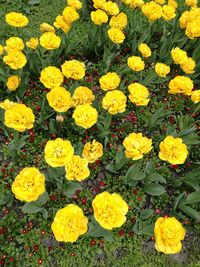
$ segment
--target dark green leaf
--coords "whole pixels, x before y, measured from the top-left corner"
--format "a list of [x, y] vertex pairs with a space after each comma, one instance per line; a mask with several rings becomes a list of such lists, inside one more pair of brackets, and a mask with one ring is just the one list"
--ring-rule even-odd
[[112, 236], [112, 232], [103, 228], [93, 219], [92, 219], [90, 223], [89, 221], [89, 229], [86, 235], [90, 237], [102, 237], [106, 239], [108, 241], [114, 241], [113, 237]]
[[141, 220], [145, 220], [151, 216], [152, 214], [153, 216], [154, 211], [151, 209], [147, 209], [143, 210], [140, 214], [140, 218]]
[[66, 189], [63, 193], [68, 197], [71, 198], [77, 190], [81, 190], [82, 188], [82, 187], [80, 183], [73, 182], [69, 181], [71, 182], [67, 182]]
[[187, 196], [186, 203], [187, 204], [192, 204], [200, 202], [200, 190], [197, 191], [192, 193], [191, 193]]
[[166, 192], [164, 187], [158, 184], [154, 183], [151, 183], [147, 184], [142, 186], [142, 187], [145, 192], [149, 194], [154, 196], [158, 196], [164, 194]]

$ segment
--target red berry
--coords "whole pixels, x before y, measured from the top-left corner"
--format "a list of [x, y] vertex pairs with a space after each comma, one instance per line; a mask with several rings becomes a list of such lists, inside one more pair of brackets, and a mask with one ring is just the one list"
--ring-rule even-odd
[[51, 201], [56, 201], [57, 198], [56, 195], [51, 195], [50, 198]]
[[155, 211], [158, 215], [159, 214], [161, 213], [160, 209], [156, 209]]
[[46, 233], [46, 231], [42, 230], [41, 233], [41, 235], [45, 235]]
[[120, 229], [119, 234], [120, 237], [124, 236], [125, 232], [123, 229]]
[[82, 198], [82, 200], [81, 201], [84, 206], [87, 202], [87, 198]]
[[6, 171], [5, 167], [4, 169], [3, 167], [1, 170], [2, 173], [5, 173]]
[[36, 243], [33, 248], [35, 252], [37, 252], [39, 247]]
[[3, 259], [0, 260], [0, 265], [3, 266], [4, 266], [5, 262], [5, 260]]
[[139, 201], [142, 201], [142, 198], [141, 197], [137, 197], [138, 202]]
[[105, 186], [105, 185], [104, 181], [102, 181], [98, 184], [102, 187]]
[[138, 190], [136, 189], [134, 189], [133, 192], [134, 195], [137, 195], [138, 194]]
[[39, 258], [38, 263], [40, 266], [43, 262], [43, 260], [41, 259], [40, 260]]
[[164, 218], [168, 218], [170, 216], [168, 214], [164, 214]]
[[36, 106], [36, 111], [38, 111], [39, 112], [41, 108], [39, 107], [41, 106]]
[[9, 259], [9, 262], [13, 262], [14, 260], [13, 256], [12, 258], [11, 256]]
[[91, 240], [90, 243], [91, 247], [92, 246], [96, 245], [96, 241], [95, 240]]
[[175, 170], [178, 169], [178, 165], [170, 165], [171, 168]]

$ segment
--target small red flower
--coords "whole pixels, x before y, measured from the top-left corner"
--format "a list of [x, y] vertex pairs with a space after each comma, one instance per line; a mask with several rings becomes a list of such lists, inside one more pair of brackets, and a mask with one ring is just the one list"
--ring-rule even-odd
[[124, 236], [125, 232], [123, 229], [120, 229], [119, 234], [120, 237]]
[[56, 201], [57, 198], [56, 195], [51, 195], [50, 198], [51, 201]]
[[82, 198], [82, 200], [81, 201], [84, 206], [87, 202], [87, 198]]
[[43, 260], [41, 259], [40, 260], [39, 258], [38, 263], [40, 266], [43, 262]]
[[102, 187], [105, 186], [105, 182], [103, 181], [102, 181], [98, 184]]
[[96, 241], [95, 240], [91, 240], [90, 243], [91, 246], [95, 246], [96, 245]]

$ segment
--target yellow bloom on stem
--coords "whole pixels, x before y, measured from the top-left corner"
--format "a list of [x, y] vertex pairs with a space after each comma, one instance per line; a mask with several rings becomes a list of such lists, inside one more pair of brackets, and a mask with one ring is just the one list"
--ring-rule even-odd
[[39, 42], [38, 38], [31, 37], [29, 40], [29, 41], [26, 42], [26, 46], [32, 49], [36, 49], [37, 45], [38, 47]]
[[104, 11], [100, 9], [95, 10], [97, 11], [92, 11], [90, 15], [91, 15], [91, 19], [96, 25], [100, 25], [104, 23], [107, 23], [108, 21], [108, 16], [105, 11]]
[[35, 201], [45, 192], [45, 177], [37, 168], [33, 167], [27, 167], [22, 169], [15, 179], [12, 185], [12, 191], [14, 194], [16, 199], [21, 200], [19, 201], [24, 201], [28, 202]]
[[17, 105], [18, 103], [13, 102], [8, 99], [5, 99], [4, 102], [0, 102], [0, 108], [5, 110], [12, 109], [10, 108], [14, 105]]
[[155, 2], [161, 5], [164, 5], [165, 4], [165, 0], [155, 0]]
[[56, 67], [52, 66], [48, 66], [41, 71], [40, 80], [46, 88], [53, 89], [51, 88], [58, 87], [63, 83], [64, 77], [61, 71]]
[[60, 167], [65, 166], [66, 163], [71, 160], [72, 157], [74, 153], [74, 150], [70, 141], [68, 140], [64, 140], [60, 138], [58, 138], [54, 140], [50, 140], [46, 143], [44, 151], [45, 155], [45, 159], [47, 163], [48, 164], [52, 167]]
[[89, 104], [83, 104], [85, 105], [80, 105], [76, 107], [72, 116], [72, 117], [75, 121], [75, 124], [82, 127], [86, 129], [90, 128], [95, 124], [96, 124], [98, 117], [98, 113], [96, 109], [94, 108]]
[[186, 51], [183, 50], [178, 47], [174, 48], [171, 51], [171, 56], [175, 64], [183, 64], [187, 61], [188, 57]]
[[175, 254], [180, 252], [182, 248], [182, 244], [181, 242], [185, 237], [185, 230], [181, 223], [174, 217], [167, 218], [163, 218], [162, 217], [158, 218], [155, 224], [154, 230], [155, 238], [155, 247], [157, 251], [162, 252], [166, 254]]
[[7, 13], [5, 17], [6, 23], [12, 26], [17, 27], [25, 27], [28, 23], [28, 18], [24, 15], [21, 13], [13, 12], [9, 12], [11, 13]]
[[91, 0], [93, 1], [93, 5], [95, 9], [103, 9], [103, 6], [106, 1], [107, 0]]
[[196, 64], [194, 60], [190, 57], [188, 57], [188, 59], [184, 62], [185, 63], [180, 65], [180, 66], [183, 71], [187, 74], [192, 74], [196, 71], [194, 70], [196, 65]]
[[93, 100], [94, 102], [95, 97], [92, 91], [92, 90], [87, 87], [83, 86], [80, 86], [76, 88], [72, 97], [72, 106], [75, 107], [80, 106], [78, 105], [88, 104], [92, 104]]
[[125, 13], [121, 12], [116, 16], [112, 16], [110, 20], [109, 24], [111, 28], [120, 28], [118, 29], [123, 30], [127, 25], [127, 17]]
[[200, 90], [194, 90], [196, 91], [192, 91], [191, 95], [191, 99], [195, 104], [200, 102]]
[[81, 80], [85, 75], [85, 71], [86, 67], [84, 63], [77, 60], [68, 60], [70, 61], [65, 61], [63, 65], [61, 66], [62, 70], [62, 74], [63, 73], [65, 77], [74, 79], [75, 80]]
[[[179, 20], [180, 24], [180, 26], [182, 29], [186, 29], [188, 24], [194, 22], [194, 23], [191, 25], [194, 26], [196, 25], [193, 30], [195, 31], [196, 28], [197, 32], [198, 32], [199, 27], [197, 26], [199, 25], [197, 19], [198, 20], [200, 16], [200, 8], [195, 7], [193, 8], [192, 8], [188, 11], [183, 12]], [[192, 29], [194, 27], [191, 27], [191, 31]], [[196, 20], [197, 22], [198, 23], [195, 23]], [[190, 38], [189, 35], [188, 37]]]
[[61, 29], [65, 32], [68, 32], [70, 30], [71, 26], [72, 25], [65, 22], [67, 21], [65, 21], [63, 16], [59, 15], [56, 17], [56, 21], [54, 22], [54, 26], [59, 29]]
[[124, 148], [125, 146], [125, 154], [127, 158], [132, 158], [130, 159], [135, 160], [142, 159], [145, 153], [146, 154], [152, 150], [152, 139], [147, 138], [142, 136], [142, 133], [131, 133], [124, 139], [123, 144]]
[[53, 32], [44, 32], [40, 37], [40, 45], [44, 48], [48, 50], [51, 50], [56, 49], [60, 46], [61, 40], [62, 39]]
[[111, 1], [107, 1], [103, 4], [102, 8], [105, 12], [106, 11], [107, 14], [111, 16], [115, 16], [118, 15], [119, 11], [120, 13], [119, 6], [117, 5], [118, 4]]
[[178, 3], [174, 0], [168, 0], [168, 5], [172, 6], [176, 9], [178, 7]]
[[88, 229], [88, 220], [86, 216], [84, 216], [82, 209], [78, 207], [79, 206], [73, 204], [69, 204], [64, 208], [58, 210], [54, 218], [54, 220], [51, 226], [54, 235], [56, 240], [60, 242], [76, 242], [80, 235], [82, 235], [86, 233]]
[[99, 80], [100, 85], [101, 89], [103, 89], [105, 91], [113, 90], [117, 88], [119, 85], [121, 81], [121, 80], [117, 73], [113, 72], [108, 72], [108, 73], [102, 76]]
[[2, 55], [4, 51], [4, 48], [1, 44], [0, 46], [0, 55]]
[[193, 39], [199, 37], [200, 37], [200, 26], [199, 28], [200, 22], [200, 15], [197, 19], [192, 21], [187, 24], [187, 27], [185, 32], [187, 36], [189, 39]]
[[194, 87], [193, 82], [189, 77], [183, 76], [176, 76], [176, 77], [171, 80], [170, 79], [169, 85], [169, 89], [168, 93], [173, 94], [182, 93], [182, 94], [190, 96], [193, 88]]
[[173, 136], [169, 135], [160, 143], [159, 148], [160, 148], [159, 157], [161, 160], [166, 161], [173, 165], [182, 164], [184, 163], [187, 157], [188, 153], [188, 151], [187, 147], [183, 142], [181, 138], [174, 138]]
[[83, 158], [82, 158], [78, 155], [73, 155], [73, 156], [70, 161], [68, 161], [65, 165], [66, 175], [66, 179], [69, 180], [75, 180], [80, 182], [84, 180], [89, 177], [90, 173], [90, 171], [88, 167], [88, 163], [87, 159]]
[[174, 7], [170, 5], [164, 5], [162, 8], [162, 16], [164, 20], [168, 21], [173, 19], [176, 15], [176, 11], [175, 7]]
[[197, 7], [198, 1], [196, 0], [185, 0], [185, 5], [191, 7]]
[[158, 76], [162, 77], [166, 77], [166, 76], [170, 71], [170, 66], [167, 65], [163, 63], [156, 63], [155, 68], [155, 72], [156, 72]]
[[95, 140], [91, 141], [93, 142], [87, 142], [84, 146], [82, 156], [87, 159], [89, 163], [93, 163], [99, 159], [101, 156], [102, 158], [103, 152], [103, 145]]
[[143, 57], [147, 58], [151, 56], [151, 51], [150, 47], [146, 44], [144, 43], [140, 43], [142, 44], [138, 45], [138, 49], [142, 55]]
[[21, 78], [19, 76], [15, 75], [8, 77], [6, 84], [6, 85], [10, 91], [15, 91], [19, 86], [21, 82]]
[[27, 61], [26, 57], [21, 51], [17, 51], [13, 50], [12, 51], [8, 51], [10, 52], [5, 56], [3, 58], [4, 63], [10, 67], [10, 68], [15, 70], [23, 68], [26, 65]]
[[145, 16], [150, 20], [148, 21], [153, 21], [158, 19], [161, 18], [162, 14], [162, 7], [160, 5], [153, 1], [151, 1], [147, 3], [146, 2], [143, 6], [142, 4], [142, 11]]
[[60, 112], [66, 112], [71, 106], [71, 96], [70, 92], [69, 92], [63, 87], [55, 87], [49, 92], [48, 92], [46, 96], [49, 104], [55, 111]]
[[41, 24], [40, 25], [40, 30], [42, 33], [49, 32], [55, 32], [55, 30], [53, 26], [47, 23], [43, 23]]
[[67, 0], [67, 5], [72, 7], [78, 10], [82, 8], [82, 3], [78, 0]]
[[10, 37], [10, 38], [6, 40], [6, 47], [4, 47], [4, 50], [8, 52], [11, 50], [15, 50], [20, 51], [24, 49], [24, 44], [22, 39], [18, 37]]
[[140, 8], [144, 5], [144, 1], [142, 0], [129, 0], [131, 1], [128, 0], [129, 3], [128, 4], [130, 7], [134, 9], [135, 8]]
[[136, 104], [138, 106], [147, 106], [150, 100], [148, 97], [149, 97], [149, 92], [147, 88], [143, 85], [139, 83], [135, 82], [135, 83], [129, 85], [128, 87], [129, 93], [130, 91], [129, 99], [130, 99], [132, 103]]
[[122, 113], [126, 110], [126, 104], [127, 98], [125, 94], [122, 91], [118, 90], [115, 90], [107, 92], [102, 101], [102, 105], [104, 109], [108, 110], [109, 113], [113, 115], [115, 114]]
[[70, 24], [79, 19], [79, 15], [74, 7], [70, 6], [67, 6], [63, 11], [62, 16], [63, 14], [64, 20], [65, 20], [67, 24]]
[[132, 56], [130, 57], [129, 57], [127, 61], [128, 67], [134, 71], [142, 71], [144, 69], [145, 65], [145, 64], [141, 57], [137, 56]]
[[20, 132], [24, 132], [25, 130], [33, 128], [33, 124], [35, 120], [35, 117], [33, 113], [32, 109], [23, 104], [13, 103], [15, 104], [11, 105], [9, 109], [6, 109], [4, 116], [4, 122], [7, 127], [12, 128]]
[[120, 44], [122, 44], [124, 42], [125, 36], [123, 32], [118, 28], [110, 28], [107, 32], [109, 37], [113, 43]]
[[128, 204], [124, 201], [120, 195], [115, 193], [111, 194], [109, 192], [105, 191], [95, 196], [94, 200], [92, 202], [92, 206], [94, 210], [94, 217], [96, 221], [100, 224], [100, 226], [108, 230], [112, 230], [113, 228], [117, 228], [122, 226], [126, 221], [126, 215], [128, 211]]

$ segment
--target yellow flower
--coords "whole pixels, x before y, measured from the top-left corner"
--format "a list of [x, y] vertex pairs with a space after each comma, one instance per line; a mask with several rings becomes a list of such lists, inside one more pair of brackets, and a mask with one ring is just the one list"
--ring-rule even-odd
[[70, 92], [69, 92], [63, 87], [55, 87], [49, 92], [48, 92], [46, 96], [49, 104], [55, 111], [60, 112], [66, 112], [71, 106], [71, 97]]
[[187, 74], [192, 74], [196, 71], [194, 71], [196, 64], [194, 60], [190, 57], [188, 57], [188, 59], [184, 62], [185, 63], [180, 65], [180, 66], [183, 71]]
[[126, 104], [127, 98], [125, 94], [121, 91], [117, 90], [115, 90], [107, 92], [102, 101], [102, 105], [104, 109], [109, 110], [107, 111], [111, 114], [115, 114], [122, 113], [124, 112], [126, 108]]
[[93, 0], [93, 5], [95, 9], [103, 9], [103, 6], [106, 1], [107, 0]]
[[121, 81], [120, 77], [116, 74], [118, 73], [112, 72], [108, 72], [108, 73], [102, 76], [99, 80], [100, 85], [101, 89], [103, 89], [105, 91], [112, 90], [116, 89], [119, 85]]
[[128, 87], [129, 93], [130, 91], [129, 99], [130, 99], [132, 103], [136, 104], [138, 106], [147, 106], [150, 100], [148, 97], [149, 97], [149, 92], [147, 88], [143, 85], [139, 83], [135, 82], [135, 83], [129, 85]]
[[125, 13], [121, 12], [116, 16], [112, 16], [110, 20], [109, 24], [111, 28], [120, 28], [118, 29], [123, 30], [127, 25], [127, 17]]
[[75, 180], [79, 181], [79, 182], [84, 180], [89, 177], [90, 173], [88, 166], [88, 162], [87, 159], [81, 157], [77, 155], [73, 155], [73, 156], [70, 161], [68, 161], [65, 165], [66, 175], [66, 179], [69, 180]]
[[108, 1], [104, 3], [102, 7], [103, 10], [106, 11], [107, 14], [111, 16], [115, 16], [118, 15], [118, 14], [120, 11], [118, 6], [117, 3], [115, 3], [111, 1]]
[[55, 87], [59, 87], [62, 83], [64, 79], [62, 72], [56, 67], [52, 66], [47, 66], [49, 67], [44, 68], [41, 73], [40, 80], [42, 82], [45, 87], [50, 89]]
[[0, 108], [5, 110], [12, 109], [10, 108], [14, 105], [17, 105], [18, 103], [13, 102], [8, 99], [5, 99], [4, 102], [0, 102]]
[[172, 6], [176, 9], [178, 7], [178, 3], [174, 0], [168, 0], [168, 5]]
[[183, 30], [184, 29], [186, 28], [189, 21], [189, 11], [185, 11], [185, 13], [184, 11], [179, 19], [180, 26]]
[[147, 58], [151, 56], [151, 51], [150, 47], [146, 44], [145, 43], [141, 43], [138, 47], [138, 49], [142, 55], [143, 57]]
[[38, 38], [31, 37], [29, 40], [29, 41], [26, 42], [26, 46], [32, 49], [36, 49], [37, 45], [38, 47], [39, 42]]
[[70, 24], [79, 19], [79, 15], [74, 7], [70, 6], [67, 6], [63, 11], [62, 16], [63, 14], [64, 20], [65, 20], [67, 24]]
[[61, 66], [62, 70], [62, 74], [63, 73], [65, 77], [74, 79], [75, 80], [81, 80], [85, 75], [85, 71], [86, 67], [84, 63], [77, 60], [68, 60], [70, 61], [65, 61], [63, 65]]
[[185, 0], [185, 5], [191, 7], [196, 7], [198, 2], [197, 0]]
[[5, 125], [10, 128], [14, 128], [16, 130], [20, 132], [24, 132], [25, 130], [33, 128], [33, 124], [35, 120], [35, 117], [33, 113], [32, 109], [23, 104], [13, 103], [15, 104], [11, 105], [9, 109], [6, 109], [4, 116], [5, 116], [4, 120]]
[[51, 227], [52, 230], [56, 240], [60, 242], [76, 242], [79, 236], [84, 234], [87, 232], [88, 228], [88, 220], [86, 216], [84, 216], [82, 209], [77, 206], [73, 204], [69, 204], [64, 208], [61, 209], [57, 212]]
[[167, 65], [163, 63], [156, 63], [155, 68], [155, 70], [158, 75], [158, 76], [162, 77], [166, 77], [166, 76], [170, 71], [170, 66]]
[[175, 7], [174, 7], [170, 5], [164, 5], [162, 8], [162, 16], [164, 19], [164, 20], [168, 21], [173, 19], [176, 15], [176, 11]]
[[161, 218], [158, 218], [155, 224], [154, 232], [155, 236], [155, 247], [157, 251], [162, 252], [166, 254], [175, 254], [180, 252], [182, 248], [182, 244], [181, 242], [185, 237], [185, 230], [180, 222], [174, 217], [169, 218], [165, 218], [159, 217]]
[[103, 10], [97, 9], [96, 11], [92, 11], [90, 15], [91, 15], [91, 19], [96, 25], [100, 25], [104, 23], [107, 23], [108, 21], [108, 15]]
[[82, 156], [87, 159], [89, 163], [93, 163], [99, 159], [101, 156], [102, 158], [103, 152], [103, 148], [102, 144], [98, 142], [95, 140], [91, 141], [93, 142], [89, 142], [84, 145], [84, 147], [83, 151]]
[[[179, 20], [180, 24], [180, 27], [183, 29], [185, 29], [190, 22], [191, 24], [194, 20], [194, 22], [199, 19], [200, 15], [200, 8], [194, 8], [196, 7], [192, 8], [191, 7], [190, 11], [187, 11], [183, 12]], [[197, 26], [197, 30], [198, 32], [198, 28]], [[196, 25], [195, 22], [194, 25]], [[198, 24], [197, 25], [198, 27]]]
[[22, 39], [18, 37], [10, 37], [10, 38], [6, 40], [6, 47], [4, 47], [4, 50], [8, 52], [10, 51], [13, 52], [10, 50], [15, 50], [20, 51], [24, 49], [24, 44]]
[[123, 32], [118, 28], [110, 28], [108, 31], [108, 35], [110, 39], [111, 39], [113, 43], [120, 44], [122, 44], [124, 42], [125, 36]]
[[36, 201], [39, 197], [41, 195], [45, 192], [45, 177], [37, 168], [33, 167], [27, 167], [22, 169], [15, 179], [12, 185], [12, 191], [14, 194], [16, 199], [27, 202]]
[[135, 56], [131, 56], [133, 57], [129, 57], [127, 61], [127, 63], [129, 67], [130, 68], [134, 71], [141, 71], [143, 70], [145, 66], [144, 62], [141, 57]]
[[42, 33], [49, 32], [55, 32], [55, 30], [53, 26], [47, 23], [43, 23], [41, 24], [40, 25], [40, 30]]
[[165, 0], [155, 0], [155, 2], [161, 5], [164, 5], [165, 4]]
[[13, 50], [12, 51], [8, 51], [10, 52], [5, 56], [3, 58], [4, 63], [10, 67], [10, 68], [15, 70], [23, 68], [26, 65], [27, 61], [26, 57], [22, 52]]
[[40, 38], [40, 45], [46, 49], [49, 50], [57, 49], [60, 46], [61, 40], [62, 39], [53, 32], [46, 32], [42, 34]]
[[182, 94], [190, 96], [193, 88], [194, 87], [193, 82], [189, 77], [183, 76], [176, 76], [176, 77], [172, 79], [169, 83], [169, 89], [168, 93], [173, 94], [182, 93]]
[[187, 157], [188, 153], [187, 147], [183, 142], [181, 138], [174, 138], [173, 136], [169, 135], [160, 143], [159, 148], [160, 148], [159, 157], [161, 160], [166, 161], [173, 165], [182, 164], [184, 163]]
[[129, 6], [134, 9], [135, 8], [140, 8], [144, 5], [144, 1], [142, 0], [130, 0], [130, 3], [128, 3]]
[[82, 8], [82, 3], [78, 0], [67, 0], [67, 2], [68, 6], [72, 6], [74, 8], [78, 10]]
[[72, 106], [75, 107], [80, 106], [78, 105], [88, 104], [92, 104], [92, 103], [95, 98], [94, 93], [93, 95], [92, 89], [91, 91], [88, 87], [82, 86], [80, 86], [76, 88], [72, 97]]
[[132, 160], [136, 160], [141, 159], [143, 158], [144, 154], [146, 154], [153, 148], [152, 145], [152, 139], [147, 138], [142, 136], [142, 133], [131, 133], [124, 139], [123, 144], [124, 148], [125, 146], [125, 154], [127, 158], [132, 158]]
[[171, 51], [171, 55], [173, 60], [175, 64], [183, 64], [187, 61], [188, 57], [186, 52], [181, 49], [177, 47], [175, 49], [174, 47]]
[[186, 32], [185, 32], [188, 38], [193, 39], [199, 37], [200, 37], [200, 26], [199, 28], [200, 22], [200, 15], [197, 19], [192, 21], [187, 24]]
[[65, 166], [66, 163], [71, 160], [72, 157], [74, 153], [74, 150], [72, 146], [70, 141], [61, 139], [62, 138], [58, 138], [54, 140], [50, 140], [46, 143], [44, 151], [45, 153], [45, 159], [47, 163], [48, 164], [52, 167], [60, 167]]
[[105, 191], [97, 195], [96, 196], [92, 202], [92, 206], [94, 210], [94, 217], [97, 222], [104, 228], [108, 230], [112, 230], [113, 228], [117, 228], [122, 226], [126, 221], [126, 215], [128, 211], [128, 204], [124, 201], [120, 195], [115, 193], [111, 194], [109, 192]]
[[19, 76], [15, 75], [8, 77], [6, 84], [6, 85], [10, 91], [15, 91], [19, 86], [21, 82], [21, 78]]
[[0, 55], [2, 55], [4, 51], [4, 48], [1, 44], [0, 46]]
[[59, 15], [56, 17], [56, 21], [54, 22], [54, 26], [59, 29], [61, 29], [65, 32], [68, 32], [70, 30], [71, 26], [70, 24], [66, 23], [66, 21], [65, 21], [63, 16]]
[[142, 11], [145, 16], [148, 17], [149, 21], [153, 21], [158, 19], [161, 18], [162, 14], [162, 7], [155, 2], [153, 1], [149, 1], [151, 2], [145, 3], [142, 7]]
[[83, 104], [85, 105], [81, 105], [77, 106], [72, 116], [72, 117], [77, 125], [82, 127], [86, 129], [90, 128], [95, 124], [96, 124], [98, 117], [98, 113], [96, 109], [94, 108], [89, 104]]
[[195, 104], [200, 102], [200, 90], [194, 90], [196, 91], [192, 91], [191, 95], [191, 99]]
[[5, 19], [7, 24], [8, 24], [15, 27], [23, 27], [27, 25], [28, 23], [28, 18], [21, 13], [13, 12], [9, 12], [11, 13], [6, 14]]

